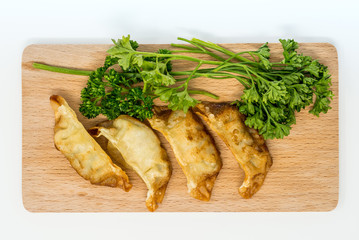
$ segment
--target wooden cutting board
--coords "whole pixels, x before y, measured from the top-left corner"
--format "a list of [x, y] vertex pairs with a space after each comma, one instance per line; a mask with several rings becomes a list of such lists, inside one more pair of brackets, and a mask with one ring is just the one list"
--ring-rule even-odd
[[[173, 173], [167, 189], [165, 197], [157, 212], [203, 212], [222, 211], [227, 212], [250, 211], [330, 211], [336, 207], [338, 200], [339, 175], [338, 148], [339, 139], [338, 124], [338, 61], [335, 47], [327, 43], [304, 43], [299, 45], [300, 52], [313, 57], [329, 67], [332, 77], [334, 97], [331, 110], [320, 118], [310, 115], [307, 110], [297, 114], [297, 123], [293, 128], [289, 137], [281, 140], [268, 140], [267, 143], [274, 162], [261, 190], [250, 199], [244, 199], [239, 196], [238, 189], [243, 180], [244, 175], [234, 158], [223, 142], [211, 131], [223, 161], [223, 167], [217, 178], [210, 202], [204, 202], [191, 198], [187, 192], [185, 177], [175, 159], [172, 150], [160, 134], [160, 139], [167, 151], [173, 167]], [[55, 94], [63, 96], [76, 112], [81, 122], [88, 128], [104, 120], [100, 117], [92, 120], [85, 119], [78, 111], [81, 89], [85, 86], [87, 77], [62, 74], [33, 69], [31, 66], [33, 62], [40, 62], [52, 65], [92, 70], [102, 65], [109, 45], [30, 45], [23, 51], [22, 68], [22, 109], [23, 113], [22, 178], [23, 203], [26, 209], [33, 212], [146, 212], [145, 201], [147, 191], [145, 185], [133, 171], [127, 171], [134, 188], [127, 193], [120, 189], [93, 185], [79, 176], [71, 166], [66, 158], [54, 148], [53, 137], [54, 115], [49, 103], [49, 96]], [[213, 80], [204, 78], [192, 80], [191, 88], [202, 88], [221, 96], [221, 101], [231, 101], [239, 98], [243, 89], [236, 80]], [[255, 50], [262, 44], [223, 44], [223, 46], [234, 51]], [[277, 44], [269, 44], [273, 60], [281, 60], [281, 46]], [[167, 45], [142, 45], [140, 50], [147, 51], [170, 47]], [[175, 71], [194, 66], [179, 61], [174, 63]]]

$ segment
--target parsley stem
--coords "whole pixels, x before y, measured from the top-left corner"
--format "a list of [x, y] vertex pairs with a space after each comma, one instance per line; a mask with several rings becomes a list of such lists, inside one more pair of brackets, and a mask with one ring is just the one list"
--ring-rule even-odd
[[202, 90], [188, 90], [188, 93], [191, 94], [199, 94], [207, 96], [217, 100], [219, 99], [219, 96], [216, 95], [206, 91]]
[[185, 83], [185, 90], [187, 90], [189, 81], [193, 78], [192, 77], [202, 64], [202, 62], [199, 62], [199, 63], [196, 67], [190, 74], [187, 79]]
[[[33, 65], [34, 68], [52, 72], [63, 73], [73, 75], [90, 76], [93, 71], [82, 70], [55, 66], [44, 64], [34, 62]], [[140, 77], [142, 76], [138, 73], [127, 73], [119, 72], [120, 75], [126, 77]]]
[[[172, 42], [171, 46], [174, 47], [181, 48], [189, 50], [198, 50], [198, 48], [185, 45], [179, 44], [173, 44]], [[170, 52], [175, 52], [177, 51], [173, 51], [173, 50]]]
[[139, 54], [149, 56], [160, 57], [169, 58], [172, 60], [177, 60], [179, 59], [186, 60], [194, 62], [203, 62], [201, 63], [206, 64], [219, 65], [223, 63], [220, 61], [203, 60], [193, 57], [183, 55], [165, 54], [156, 53], [146, 52], [136, 52], [136, 54]]
[[260, 100], [260, 103], [262, 107], [265, 111], [267, 115], [267, 120], [271, 121], [271, 119], [274, 123], [275, 122], [273, 118], [271, 116], [266, 106], [263, 102], [264, 101]]
[[171, 53], [204, 53], [200, 50], [172, 50]]
[[39, 69], [54, 72], [63, 73], [67, 74], [76, 75], [88, 76], [93, 72], [91, 71], [82, 70], [66, 68], [53, 66], [48, 65], [34, 62], [32, 66], [37, 69]]
[[[186, 81], [188, 78], [186, 77], [184, 78], [176, 78], [175, 81], [178, 82]], [[192, 76], [192, 79], [200, 77], [201, 76]]]
[[[192, 51], [187, 51], [187, 53], [201, 53], [206, 54], [220, 61], [222, 61], [226, 60], [222, 57], [212, 52], [207, 50], [207, 49], [202, 47], [198, 44], [196, 44], [186, 39], [182, 38], [178, 38], [178, 40], [181, 40], [189, 43], [195, 46], [196, 47], [191, 47], [183, 45], [177, 44], [171, 44], [171, 46], [173, 46], [183, 48], [190, 50], [194, 50]], [[176, 50], [172, 51], [175, 52]]]
[[[242, 76], [247, 76], [246, 72], [241, 72], [239, 71], [233, 72], [238, 74], [240, 75], [236, 75], [226, 72], [202, 72], [200, 71], [204, 69], [200, 69], [195, 73], [193, 74], [192, 78], [203, 77], [205, 77], [215, 79], [225, 79], [234, 78], [240, 82], [240, 83], [246, 87], [250, 87], [251, 85], [248, 78]], [[176, 76], [187, 75], [191, 74], [191, 71], [179, 71], [177, 72], [171, 72], [171, 75]], [[187, 79], [185, 78], [180, 78], [175, 81], [182, 81]]]
[[[196, 43], [194, 44], [199, 44], [203, 46], [207, 47], [225, 54], [229, 56], [234, 56], [234, 58], [243, 62], [247, 62], [245, 63], [252, 62], [250, 60], [237, 54], [233, 53], [233, 52], [226, 49], [222, 47], [217, 44], [209, 42], [207, 42], [194, 38], [193, 38], [191, 42]], [[183, 39], [177, 38], [181, 40]]]

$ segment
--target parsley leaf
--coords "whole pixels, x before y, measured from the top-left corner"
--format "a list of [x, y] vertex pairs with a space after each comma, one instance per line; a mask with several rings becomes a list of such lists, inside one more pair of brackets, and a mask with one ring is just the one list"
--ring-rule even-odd
[[[170, 109], [186, 111], [200, 102], [190, 95], [195, 94], [200, 94], [218, 99], [217, 95], [201, 90], [189, 90], [189, 80], [200, 77], [212, 78], [221, 81], [231, 78], [238, 80], [244, 87], [243, 95], [234, 103], [242, 114], [246, 115], [245, 125], [258, 130], [265, 139], [282, 138], [289, 135], [292, 125], [296, 123], [295, 113], [313, 104], [309, 112], [316, 116], [328, 112], [333, 95], [331, 89], [331, 78], [328, 68], [311, 57], [298, 53], [299, 44], [292, 39], [280, 39], [283, 51], [283, 61], [272, 63], [268, 43], [263, 44], [258, 50], [240, 52], [236, 53], [224, 48], [217, 44], [196, 39], [189, 40], [178, 38], [187, 44], [172, 44], [177, 50], [160, 49], [156, 52], [148, 52], [138, 51], [138, 43], [130, 39], [129, 35], [117, 41], [113, 40], [114, 45], [107, 51], [109, 55], [105, 60], [104, 65], [93, 71], [78, 70], [51, 66], [37, 63], [32, 64], [36, 68], [63, 73], [89, 76], [86, 87], [82, 89], [80, 111], [86, 118], [93, 118], [101, 114], [112, 120], [122, 114], [126, 114], [142, 120], [152, 117], [153, 99], [158, 98], [167, 104]], [[197, 68], [176, 72], [172, 72], [172, 63], [176, 60], [189, 61], [198, 63]], [[194, 54], [202, 53], [215, 60], [193, 57]], [[203, 64], [215, 66], [210, 68], [200, 68]], [[120, 68], [119, 72], [111, 67], [117, 64]], [[175, 53], [192, 53], [191, 57], [185, 54], [177, 55]], [[143, 82], [143, 87], [134, 84]], [[183, 84], [175, 84], [183, 80]]]

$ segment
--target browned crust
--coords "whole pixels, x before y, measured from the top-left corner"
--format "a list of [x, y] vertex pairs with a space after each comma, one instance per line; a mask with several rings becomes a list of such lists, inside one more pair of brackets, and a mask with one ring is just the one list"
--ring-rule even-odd
[[[146, 206], [149, 211], [153, 212], [158, 208], [160, 203], [162, 203], [167, 187], [167, 186], [172, 174], [172, 166], [173, 165], [169, 164], [169, 173], [168, 178], [162, 180], [157, 190], [155, 190], [153, 194], [149, 195], [147, 199], [146, 200]], [[148, 122], [142, 122], [137, 119], [134, 118], [129, 116], [123, 116], [123, 118], [125, 118], [141, 124], [145, 124], [154, 134], [158, 139], [160, 139], [159, 138], [155, 131], [153, 131], [153, 130]], [[159, 141], [161, 143], [160, 148], [161, 146], [161, 158], [169, 162], [168, 156], [166, 151], [162, 145], [163, 144]], [[167, 107], [161, 107], [155, 106], [155, 111], [156, 109], [160, 112], [159, 108], [168, 109]]]
[[149, 211], [153, 212], [158, 208], [158, 204], [162, 203], [163, 199], [165, 195], [165, 192], [167, 188], [168, 183], [166, 183], [159, 188], [152, 194], [146, 199], [146, 206]]
[[[158, 207], [159, 203], [162, 203], [169, 180], [172, 174], [172, 167], [169, 161], [167, 153], [165, 149], [160, 145], [161, 152], [160, 153], [160, 158], [168, 162], [169, 163], [168, 167], [169, 173], [166, 178], [157, 179], [155, 183], [152, 188], [148, 190], [146, 202], [146, 206], [150, 212], [155, 211]], [[114, 121], [106, 121], [101, 123], [97, 126], [88, 129], [88, 132], [93, 136], [98, 138], [101, 134], [101, 129], [105, 128], [109, 129], [114, 127], [113, 124]], [[114, 160], [119, 163], [126, 168], [131, 169], [133, 168], [127, 164], [121, 153], [117, 148], [112, 145], [114, 149], [107, 149], [109, 153], [114, 159]], [[157, 138], [159, 143], [160, 143], [158, 136], [152, 129], [151, 127], [136, 119], [130, 116], [126, 115], [122, 115], [117, 118], [122, 119], [132, 123], [133, 124], [143, 125], [151, 131]], [[112, 143], [108, 140], [108, 146]]]
[[[209, 201], [211, 197], [212, 190], [214, 186], [215, 181], [223, 164], [222, 161], [219, 161], [219, 167], [218, 171], [213, 174], [205, 176], [201, 182], [198, 182], [196, 188], [195, 188], [190, 191], [190, 195], [195, 198], [199, 200], [205, 201]], [[211, 143], [214, 147], [217, 155], [220, 157], [220, 153], [216, 145], [213, 137], [209, 132], [207, 128], [203, 125], [199, 117], [194, 113], [192, 109], [189, 109], [189, 111], [192, 116], [193, 120], [197, 122], [201, 125], [203, 126], [203, 132], [208, 135]]]
[[[238, 190], [238, 192], [243, 198], [248, 199], [252, 197], [261, 187], [263, 184], [267, 174], [267, 172], [265, 173], [259, 173], [250, 178], [251, 182], [250, 186], [244, 186], [242, 185]], [[248, 176], [245, 177], [244, 182], [248, 181]]]
[[65, 99], [58, 95], [53, 95], [51, 96], [50, 97], [50, 101], [51, 107], [52, 107], [55, 112], [59, 106], [60, 107], [62, 105], [67, 105], [67, 101], [66, 103]]
[[172, 114], [174, 112], [166, 106], [154, 106], [153, 109], [153, 113], [154, 111], [155, 118], [162, 120], [167, 124], [168, 120]]
[[[50, 98], [50, 104], [55, 114], [55, 127], [56, 127], [58, 122], [59, 122], [61, 117], [58, 113], [58, 108], [62, 105], [67, 105], [66, 101], [60, 96], [56, 95], [52, 95]], [[57, 146], [55, 144], [56, 149], [58, 150]]]
[[207, 176], [204, 180], [198, 183], [197, 184], [196, 188], [193, 188], [190, 192], [190, 194], [193, 198], [204, 201], [209, 201], [211, 197], [212, 190], [214, 186], [214, 183], [219, 173], [220, 172], [216, 172], [215, 174]]
[[87, 130], [90, 135], [94, 137], [99, 137], [100, 135], [100, 128], [102, 127], [94, 126], [96, 127], [92, 127]]
[[[154, 114], [154, 118], [161, 120], [167, 125], [168, 121], [168, 120], [174, 112], [174, 111], [170, 109], [166, 106], [154, 106], [153, 110]], [[209, 133], [208, 129], [203, 125], [201, 120], [200, 119], [195, 113], [193, 109], [189, 109], [186, 117], [192, 117], [193, 120], [199, 124], [203, 126], [203, 131], [209, 136], [210, 140], [214, 147], [217, 154], [220, 156], [220, 152], [219, 152], [214, 140], [213, 136]], [[191, 142], [191, 134], [189, 133], [187, 137]], [[148, 121], [146, 122], [149, 123], [149, 127], [152, 128], [151, 124]]]
[[[116, 172], [112, 172], [106, 175], [103, 175], [100, 181], [98, 181], [94, 182], [91, 178], [89, 179], [84, 178], [89, 181], [92, 183], [91, 184], [103, 186], [116, 187], [122, 188], [125, 192], [129, 192], [132, 187], [132, 184], [129, 183], [129, 179], [127, 175], [121, 170], [123, 172], [118, 173]], [[75, 170], [80, 174], [76, 169]]]
[[[212, 153], [218, 157], [218, 170], [212, 174], [206, 175], [202, 175], [200, 181], [196, 182], [196, 187], [190, 190], [190, 195], [194, 198], [204, 201], [209, 201], [211, 196], [212, 191], [217, 176], [219, 172], [222, 167], [222, 162], [220, 158], [220, 153], [217, 148], [213, 137], [208, 131], [198, 116], [194, 113], [192, 109], [189, 109], [186, 115], [186, 126], [192, 126], [197, 124], [202, 127], [201, 131], [197, 133], [193, 133], [192, 131], [186, 131], [186, 137], [188, 141], [196, 141], [196, 137], [201, 136], [205, 133], [209, 138], [209, 143], [213, 145], [215, 153]], [[155, 106], [153, 119], [161, 120], [162, 124], [166, 126], [169, 124], [168, 122], [174, 112], [166, 106]], [[163, 130], [156, 127], [155, 125], [151, 124], [151, 127], [161, 132], [167, 138], [168, 138], [167, 134]], [[182, 165], [180, 163], [180, 167], [185, 171]], [[202, 151], [200, 147], [197, 152]], [[149, 122], [151, 123], [151, 119]]]
[[202, 101], [202, 102], [193, 108], [194, 112], [196, 113], [200, 113], [201, 115], [205, 115], [205, 112], [201, 106], [206, 107], [208, 107], [209, 111], [210, 112], [215, 115], [220, 115], [227, 109], [235, 107], [229, 104], [231, 103], [227, 102], [212, 102]]
[[[96, 181], [90, 176], [86, 176], [81, 173], [79, 169], [76, 169], [73, 165], [74, 158], [67, 156], [66, 157], [77, 173], [85, 179], [90, 181], [91, 184], [98, 185], [123, 188], [122, 189], [127, 192], [133, 187], [129, 182], [127, 174], [121, 169], [113, 163], [107, 155], [106, 155], [110, 161], [110, 163], [114, 170], [106, 174], [102, 175], [100, 179]], [[55, 125], [54, 130], [56, 134], [58, 128], [58, 124], [61, 120], [61, 116], [58, 112], [58, 108], [63, 105], [70, 109], [76, 118], [75, 113], [69, 106], [65, 99], [60, 96], [56, 95], [52, 95], [50, 98], [50, 104], [53, 109], [55, 113]], [[98, 151], [103, 151], [102, 149], [94, 139], [92, 139]], [[54, 144], [57, 150], [61, 148], [55, 144]], [[86, 131], [85, 129], [84, 127], [84, 131]]]
[[[237, 115], [238, 113], [238, 117], [243, 123], [243, 125], [246, 129], [252, 138], [254, 143], [252, 146], [248, 146], [243, 150], [248, 154], [258, 154], [266, 159], [266, 168], [264, 172], [257, 173], [253, 176], [246, 175], [242, 185], [238, 190], [240, 195], [244, 198], [251, 198], [260, 188], [262, 186], [268, 171], [271, 166], [273, 162], [266, 144], [264, 139], [258, 132], [257, 130], [244, 126], [245, 117], [244, 115], [239, 113], [235, 106], [227, 102], [217, 103], [206, 102], [202, 102], [193, 108], [194, 112], [203, 118], [208, 124], [211, 128], [211, 122], [208, 115], [213, 114], [217, 122], [222, 120], [225, 125], [229, 121], [233, 120], [231, 115], [234, 110]], [[216, 127], [213, 127], [213, 130], [221, 137], [234, 155], [234, 152], [227, 141], [222, 134]], [[247, 172], [251, 171], [249, 167], [241, 164], [242, 169], [247, 173]]]
[[253, 139], [255, 142], [255, 147], [259, 152], [263, 152], [268, 153], [269, 157], [267, 163], [267, 167], [268, 169], [272, 166], [273, 162], [273, 160], [271, 156], [270, 155], [269, 150], [264, 139], [262, 135], [259, 134], [258, 130], [251, 128], [247, 128], [247, 129], [253, 138]]

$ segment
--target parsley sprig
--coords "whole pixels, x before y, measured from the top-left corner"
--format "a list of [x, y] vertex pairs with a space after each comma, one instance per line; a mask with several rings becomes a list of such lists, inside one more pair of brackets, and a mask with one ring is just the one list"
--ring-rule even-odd
[[[87, 71], [57, 67], [36, 63], [32, 64], [35, 68], [64, 73], [90, 76], [87, 85], [81, 92], [81, 100], [80, 111], [86, 118], [93, 118], [101, 114], [105, 115], [108, 119], [113, 119], [122, 114], [126, 114], [142, 120], [152, 117], [153, 100], [157, 98], [167, 103], [170, 109], [187, 111], [199, 102], [190, 95], [195, 94], [201, 94], [217, 99], [217, 95], [201, 90], [192, 90], [188, 88], [190, 80], [200, 77], [212, 78], [221, 81], [231, 78], [238, 80], [244, 87], [243, 95], [234, 103], [242, 114], [246, 115], [245, 125], [258, 130], [265, 139], [282, 138], [289, 135], [292, 125], [296, 123], [295, 114], [313, 103], [309, 112], [317, 116], [331, 109], [330, 104], [333, 94], [330, 89], [331, 80], [328, 68], [310, 57], [297, 53], [298, 43], [293, 40], [280, 40], [283, 50], [283, 60], [279, 62], [270, 62], [270, 50], [267, 43], [263, 44], [257, 51], [245, 51], [236, 53], [224, 48], [217, 44], [196, 39], [177, 38], [187, 44], [172, 44], [177, 50], [160, 49], [156, 52], [149, 52], [137, 51], [138, 43], [125, 36], [116, 41], [112, 40], [115, 45], [108, 50], [108, 55], [103, 66], [94, 71]], [[194, 70], [172, 72], [172, 63], [176, 60], [183, 60], [198, 63]], [[205, 60], [201, 58], [193, 57], [193, 53], [209, 55], [214, 60]], [[200, 68], [204, 64], [212, 67]], [[183, 55], [183, 53], [191, 53], [191, 56]], [[115, 70], [114, 66], [118, 66], [120, 70]]]
[[[291, 125], [296, 123], [295, 113], [300, 111], [315, 102], [309, 113], [317, 116], [321, 113], [326, 113], [331, 108], [330, 103], [334, 93], [330, 90], [331, 80], [328, 68], [309, 56], [297, 53], [298, 43], [293, 40], [280, 40], [283, 50], [283, 55], [284, 59], [280, 62], [270, 62], [270, 50], [267, 43], [263, 44], [258, 50], [235, 53], [213, 43], [195, 39], [190, 40], [179, 38], [193, 46], [178, 44], [171, 44], [175, 47], [184, 49], [175, 52], [200, 53], [209, 55], [221, 61], [220, 65], [213, 68], [202, 69], [193, 75], [198, 76], [220, 79], [235, 78], [245, 87], [241, 98], [233, 103], [237, 106], [240, 112], [247, 116], [245, 122], [247, 126], [257, 129], [262, 134], [265, 139], [282, 138], [289, 135], [291, 129]], [[179, 72], [174, 74], [186, 75], [191, 72]]]
[[[114, 46], [108, 50], [109, 55], [106, 58], [103, 66], [93, 71], [85, 71], [58, 67], [37, 63], [32, 64], [36, 68], [56, 72], [89, 76], [86, 87], [81, 90], [81, 102], [79, 110], [86, 118], [94, 118], [101, 114], [112, 120], [123, 114], [135, 117], [141, 120], [151, 118], [153, 114], [152, 110], [154, 103], [154, 99], [159, 98], [163, 101], [169, 103], [169, 108], [176, 110], [182, 110], [186, 112], [191, 107], [195, 106], [199, 101], [190, 96], [192, 94], [202, 94], [217, 99], [217, 96], [208, 92], [200, 90], [192, 90], [188, 89], [188, 84], [191, 79], [191, 73], [184, 83], [178, 86], [173, 86], [177, 81], [170, 73], [172, 66], [171, 60], [178, 59], [185, 59], [188, 57], [177, 55], [179, 56], [172, 55], [170, 50], [164, 49], [160, 49], [155, 53], [140, 52], [136, 51], [139, 44], [128, 36], [114, 42]], [[120, 70], [115, 70], [114, 65], [120, 66]], [[199, 59], [195, 61], [202, 62]]]
[[[170, 50], [162, 49], [155, 53], [151, 52], [144, 52], [138, 51], [131, 46], [129, 36], [128, 36], [113, 42], [115, 45], [108, 50], [109, 56], [117, 60], [117, 64], [121, 67], [124, 72], [128, 69], [137, 69], [137, 71], [140, 75], [144, 84], [143, 87], [143, 92], [147, 94], [151, 94], [155, 96], [155, 98], [159, 97], [161, 101], [168, 103], [168, 107], [173, 110], [180, 110], [187, 112], [190, 107], [194, 107], [199, 101], [193, 98], [190, 94], [202, 94], [217, 99], [217, 96], [208, 92], [200, 90], [192, 90], [188, 89], [189, 82], [194, 76], [202, 64], [213, 64], [218, 65], [222, 62], [214, 61], [207, 61], [197, 58], [181, 55], [175, 55]], [[184, 60], [196, 62], [198, 63], [197, 67], [189, 73], [185, 79], [179, 79], [185, 82], [175, 88], [174, 84], [180, 80], [174, 78], [172, 70], [172, 62], [176, 60]]]

